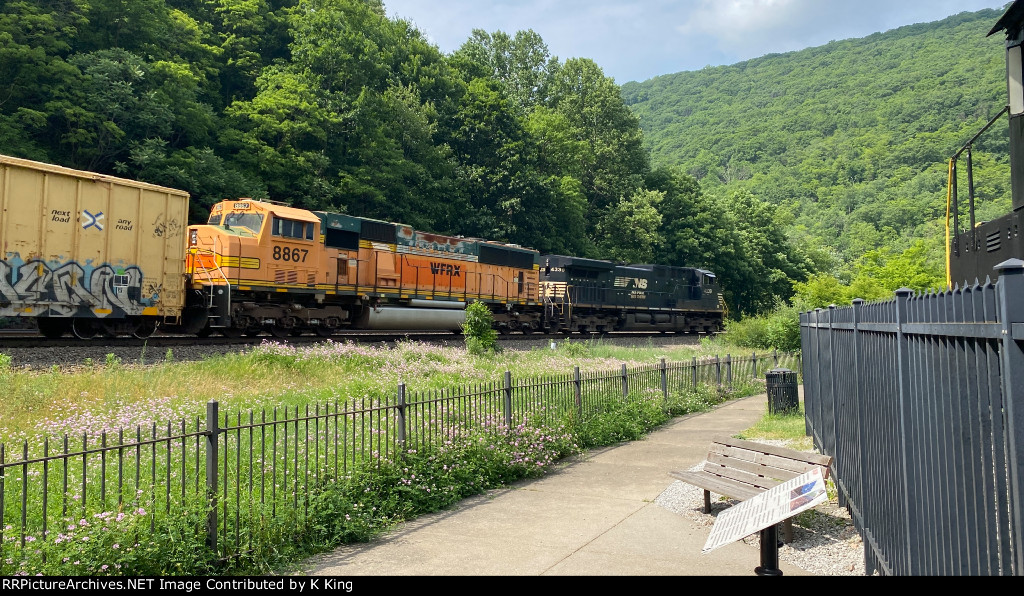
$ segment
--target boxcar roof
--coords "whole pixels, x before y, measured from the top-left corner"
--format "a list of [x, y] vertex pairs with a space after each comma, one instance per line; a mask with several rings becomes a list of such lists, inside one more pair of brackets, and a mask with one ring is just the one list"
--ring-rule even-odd
[[149, 183], [92, 172], [68, 168], [51, 164], [8, 156], [0, 155], [0, 164], [10, 165], [23, 168], [85, 179], [97, 182], [107, 182], [115, 184], [187, 197], [191, 195], [186, 191], [165, 187]]

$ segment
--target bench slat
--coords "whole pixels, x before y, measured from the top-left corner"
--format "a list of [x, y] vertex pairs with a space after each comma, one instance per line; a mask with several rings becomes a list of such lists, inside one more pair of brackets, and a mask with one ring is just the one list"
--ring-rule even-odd
[[718, 468], [723, 467], [732, 468], [746, 473], [765, 477], [778, 483], [784, 482], [796, 477], [815, 467], [807, 464], [806, 469], [795, 470], [791, 468], [804, 466], [804, 464], [791, 462], [787, 465], [783, 463], [778, 466], [756, 463], [731, 457], [717, 453], [708, 453], [706, 470], [713, 473], [719, 473]]
[[749, 485], [755, 487], [760, 491], [764, 491], [781, 483], [779, 480], [744, 471], [733, 467], [710, 464], [705, 466], [704, 471], [707, 473], [726, 478], [733, 481]]
[[717, 463], [725, 463], [722, 458], [730, 460], [726, 465], [733, 465], [749, 471], [755, 471], [749, 466], [764, 466], [771, 470], [784, 474], [778, 478], [788, 479], [804, 473], [816, 467], [822, 467], [824, 477], [828, 477], [828, 466], [809, 463], [799, 460], [782, 457], [777, 455], [755, 452], [750, 450], [716, 444], [713, 444], [708, 456], [709, 460], [715, 455]]
[[784, 458], [797, 460], [810, 464], [822, 466], [830, 466], [832, 458], [829, 456], [799, 451], [791, 449], [722, 436], [713, 438], [713, 443], [779, 456]]
[[693, 472], [687, 471], [670, 472], [670, 476], [703, 489], [712, 491], [717, 494], [740, 500], [746, 500], [763, 492], [763, 490], [702, 471]]

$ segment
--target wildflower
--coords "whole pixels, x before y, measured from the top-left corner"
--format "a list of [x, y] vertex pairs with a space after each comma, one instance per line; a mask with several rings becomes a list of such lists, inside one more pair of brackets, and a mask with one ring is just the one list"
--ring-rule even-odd
[[112, 549], [116, 550], [120, 548], [120, 547], [119, 543], [116, 543], [112, 545]]

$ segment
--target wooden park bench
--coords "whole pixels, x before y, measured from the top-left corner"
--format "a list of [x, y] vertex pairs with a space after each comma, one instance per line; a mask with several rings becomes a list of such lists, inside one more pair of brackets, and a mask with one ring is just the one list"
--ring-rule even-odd
[[[821, 467], [823, 478], [827, 478], [832, 457], [754, 442], [726, 437], [713, 438], [703, 469], [693, 471], [671, 471], [670, 476], [687, 483], [704, 489], [704, 513], [711, 513], [711, 492], [733, 499], [743, 501], [811, 470], [816, 466]], [[784, 540], [788, 543], [793, 541], [792, 519], [784, 521]]]

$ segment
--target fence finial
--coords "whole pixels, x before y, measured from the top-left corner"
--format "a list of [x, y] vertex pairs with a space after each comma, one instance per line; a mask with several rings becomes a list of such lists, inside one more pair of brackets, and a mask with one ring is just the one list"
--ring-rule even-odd
[[1000, 271], [1000, 275], [1015, 274], [1021, 274], [1024, 270], [1024, 260], [1013, 258], [1005, 261], [993, 267], [996, 271]]

